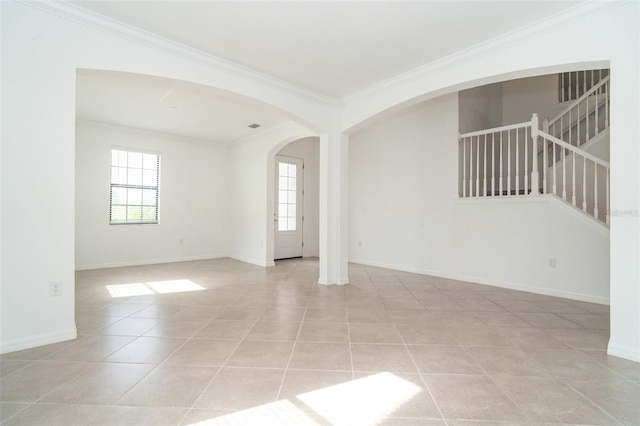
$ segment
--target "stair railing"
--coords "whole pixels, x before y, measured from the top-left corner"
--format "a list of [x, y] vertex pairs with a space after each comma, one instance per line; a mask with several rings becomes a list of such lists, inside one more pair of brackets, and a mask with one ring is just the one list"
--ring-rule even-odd
[[542, 130], [546, 133], [571, 144], [578, 147], [583, 145], [591, 139], [609, 127], [609, 122], [610, 104], [609, 100], [610, 86], [610, 76], [606, 76], [557, 115], [549, 120], [544, 119]]
[[530, 173], [533, 169], [533, 152], [531, 140], [532, 122], [522, 123], [467, 133], [459, 135], [459, 165], [460, 175], [459, 194], [462, 198], [529, 194], [531, 190], [531, 177]]
[[[609, 225], [610, 196], [609, 192], [610, 164], [591, 154], [543, 131], [539, 131], [539, 136], [542, 148], [543, 159], [542, 164], [543, 193], [555, 195], [599, 221]], [[604, 203], [604, 212], [601, 208]]]
[[610, 167], [609, 163], [538, 128], [539, 124], [537, 114], [533, 114], [531, 121], [484, 130], [471, 132], [459, 135], [459, 197], [464, 198], [495, 197], [521, 195], [552, 194], [569, 203], [586, 214], [609, 226], [609, 189]]

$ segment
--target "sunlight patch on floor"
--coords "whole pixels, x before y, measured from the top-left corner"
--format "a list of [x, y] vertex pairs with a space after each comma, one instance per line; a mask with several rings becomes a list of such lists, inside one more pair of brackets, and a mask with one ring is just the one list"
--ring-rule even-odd
[[205, 288], [187, 279], [182, 279], [178, 280], [156, 281], [155, 282], [137, 283], [121, 284], [107, 285], [106, 288], [110, 295], [114, 298], [137, 296], [156, 294], [161, 294], [174, 293], [205, 290]]
[[377, 424], [393, 414], [400, 407], [422, 391], [420, 387], [389, 372], [384, 372], [299, 395], [296, 397], [332, 424], [350, 425]]
[[[420, 387], [389, 372], [385, 372], [297, 395], [298, 399], [331, 424], [336, 425], [375, 425], [385, 420], [399, 408], [422, 391]], [[318, 425], [316, 421], [287, 399], [286, 399], [194, 423], [188, 426], [241, 425], [293, 425], [297, 426]]]

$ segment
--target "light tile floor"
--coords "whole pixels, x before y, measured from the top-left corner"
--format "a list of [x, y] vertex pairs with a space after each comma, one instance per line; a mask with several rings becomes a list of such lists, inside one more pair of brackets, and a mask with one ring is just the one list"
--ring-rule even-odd
[[76, 286], [78, 340], [0, 356], [0, 420], [3, 425], [138, 425], [243, 424], [247, 425], [366, 424], [418, 425], [556, 424], [640, 425], [640, 364], [605, 355], [609, 331], [609, 307], [599, 305], [359, 265], [351, 265], [349, 286], [320, 286], [315, 283], [318, 273], [317, 260], [280, 261], [275, 268], [264, 269], [228, 259], [78, 272]]

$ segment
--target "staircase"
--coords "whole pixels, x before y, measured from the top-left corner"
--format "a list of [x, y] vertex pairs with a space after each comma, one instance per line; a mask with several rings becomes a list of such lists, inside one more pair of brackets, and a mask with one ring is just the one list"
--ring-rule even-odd
[[603, 153], [608, 160], [609, 126], [609, 76], [606, 76], [552, 119], [543, 121], [541, 130], [537, 114], [533, 114], [531, 120], [527, 122], [467, 133], [459, 135], [459, 166], [460, 170], [459, 197], [464, 198], [552, 195], [564, 201], [605, 226], [609, 226], [609, 187], [610, 165], [601, 157]]

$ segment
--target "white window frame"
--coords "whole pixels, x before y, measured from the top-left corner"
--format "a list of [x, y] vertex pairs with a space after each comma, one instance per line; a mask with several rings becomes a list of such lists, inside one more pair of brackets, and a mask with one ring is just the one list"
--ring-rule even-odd
[[[109, 225], [124, 225], [159, 224], [160, 214], [160, 191], [161, 153], [132, 148], [111, 146], [110, 153], [109, 216]], [[129, 166], [129, 154], [142, 154], [142, 161], [139, 166]], [[120, 197], [125, 194], [125, 202], [114, 203], [114, 189], [119, 190]], [[117, 152], [126, 154], [126, 162], [124, 166], [113, 156]], [[124, 207], [124, 219], [114, 218], [114, 210]], [[145, 208], [148, 213], [152, 208], [156, 209], [154, 219], [144, 218]], [[139, 218], [130, 218], [130, 209], [139, 209], [140, 213]], [[124, 179], [122, 175], [114, 183], [114, 172], [117, 168], [119, 173], [125, 173]], [[136, 193], [136, 202], [130, 202], [129, 197]], [[131, 171], [139, 173], [139, 178], [132, 177]], [[148, 163], [155, 164], [155, 167], [147, 167]], [[149, 162], [149, 156], [156, 157]], [[155, 171], [155, 182], [152, 176]]]

